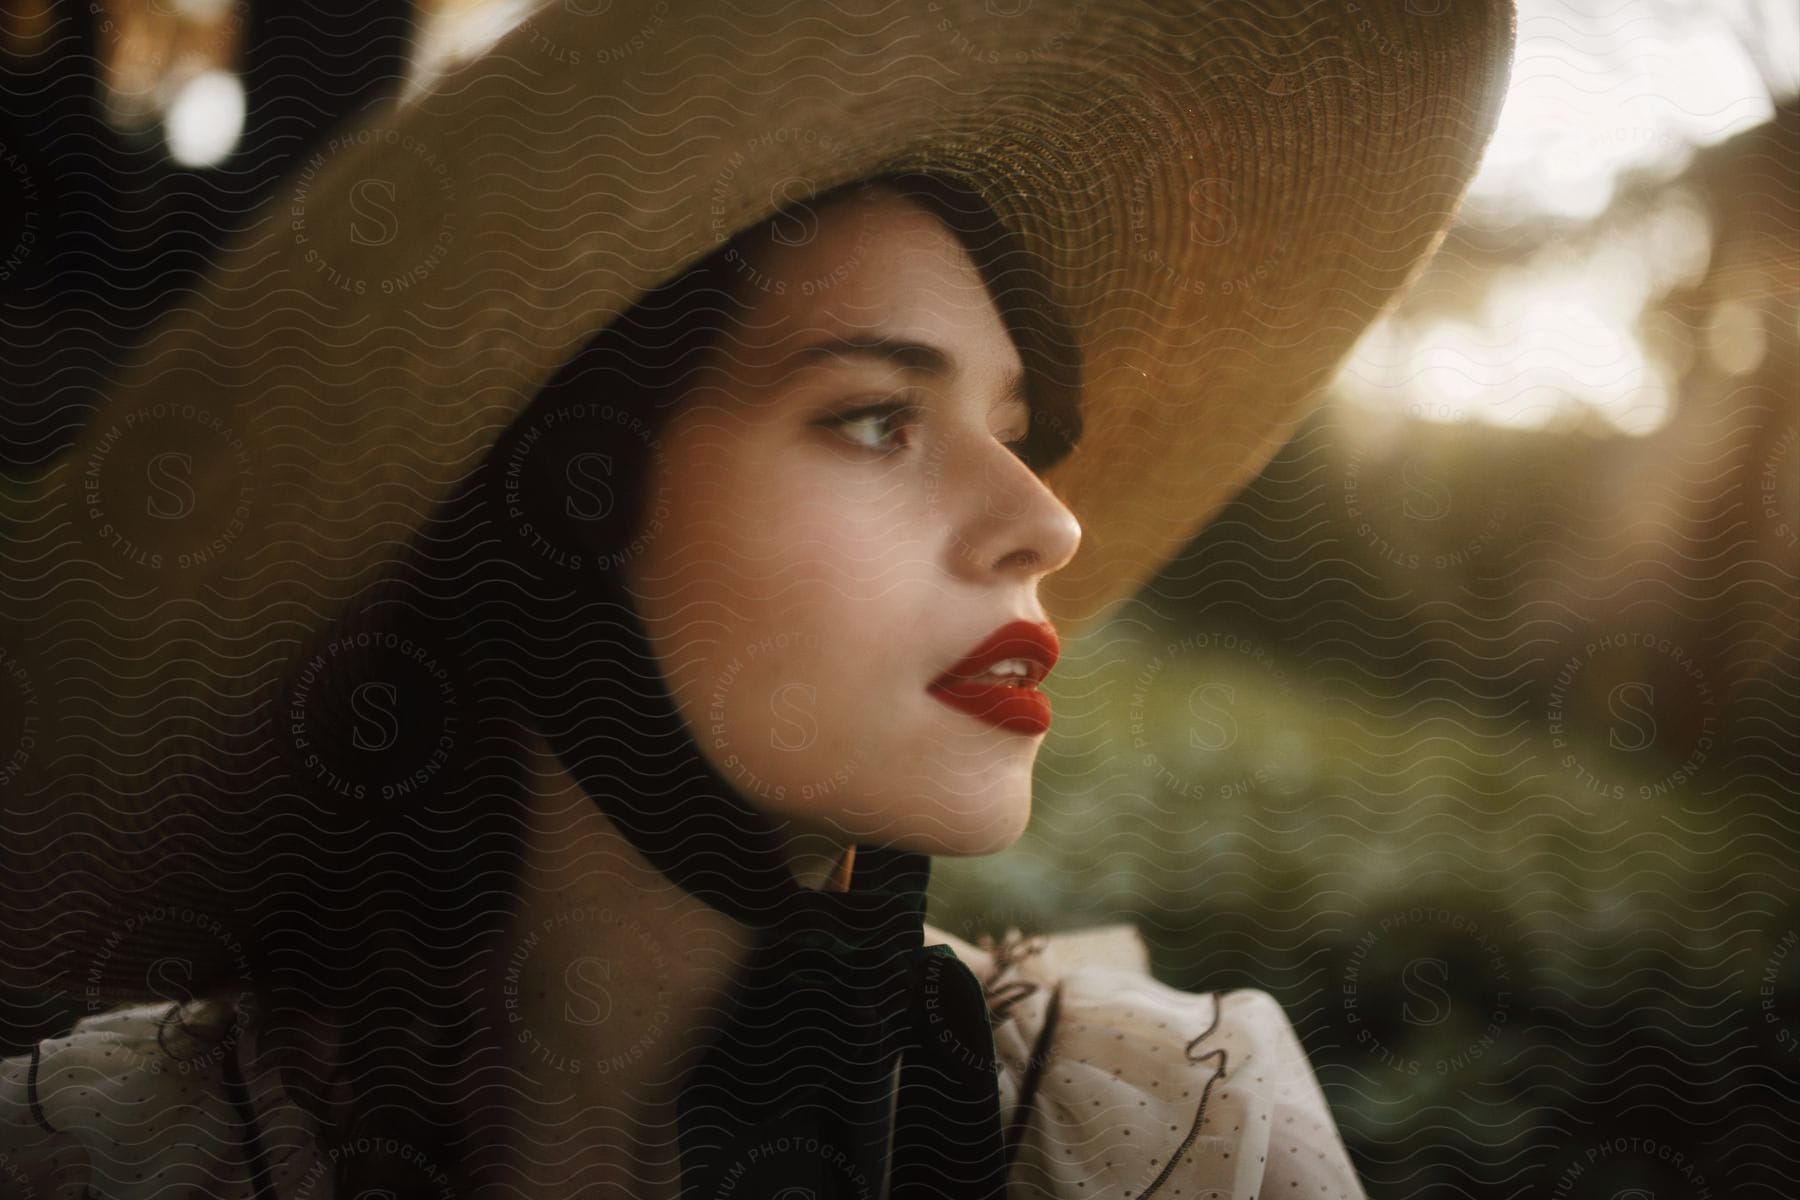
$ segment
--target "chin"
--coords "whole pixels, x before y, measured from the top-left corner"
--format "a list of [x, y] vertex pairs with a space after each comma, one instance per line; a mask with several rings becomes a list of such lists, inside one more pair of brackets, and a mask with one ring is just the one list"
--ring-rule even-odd
[[992, 818], [980, 826], [963, 829], [947, 829], [937, 827], [900, 837], [889, 843], [899, 849], [923, 853], [934, 856], [973, 857], [995, 854], [1010, 848], [1022, 835], [1028, 823], [1030, 812], [1029, 796], [1021, 804], [1010, 806], [1005, 814], [987, 814]]

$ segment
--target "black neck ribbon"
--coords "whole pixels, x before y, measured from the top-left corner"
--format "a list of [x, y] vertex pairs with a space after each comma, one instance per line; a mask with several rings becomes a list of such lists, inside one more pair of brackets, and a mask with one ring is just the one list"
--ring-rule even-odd
[[676, 709], [633, 609], [614, 588], [615, 600], [597, 620], [590, 590], [580, 619], [564, 626], [572, 671], [556, 703], [537, 713], [550, 747], [595, 803], [653, 867], [694, 896], [758, 932], [757, 944], [727, 1004], [700, 1017], [710, 1028], [702, 1055], [683, 1078], [677, 1112], [683, 1200], [730, 1200], [788, 1195], [827, 1200], [925, 1200], [948, 1196], [1002, 1200], [1007, 1169], [992, 1028], [982, 985], [947, 945], [923, 945], [928, 855], [879, 845], [857, 846], [848, 891], [801, 888], [784, 861], [778, 829], [711, 766]]

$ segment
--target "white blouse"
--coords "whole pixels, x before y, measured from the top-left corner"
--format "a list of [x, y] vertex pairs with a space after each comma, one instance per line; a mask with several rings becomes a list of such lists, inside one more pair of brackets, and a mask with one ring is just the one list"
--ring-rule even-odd
[[[1019, 1140], [1008, 1195], [1039, 1200], [1116, 1197], [1122, 1200], [1363, 1200], [1362, 1191], [1313, 1072], [1282, 1009], [1266, 992], [1185, 993], [1150, 976], [1147, 949], [1133, 925], [1120, 925], [974, 945], [927, 925], [926, 944], [947, 943], [985, 985], [994, 1026], [1003, 1114]], [[43, 1040], [32, 1053], [0, 1060], [0, 1194], [65, 1199], [147, 1200], [190, 1192], [226, 1200], [253, 1200], [258, 1166], [275, 1197], [333, 1200], [331, 1169], [316, 1147], [317, 1125], [262, 1062], [253, 1025], [231, 1030], [228, 1006], [211, 1001], [189, 1005], [185, 1018], [229, 1033], [217, 1045], [187, 1040], [171, 1025], [157, 1041], [168, 1004], [123, 1007], [84, 1018], [64, 1037]]]
[[1188, 993], [1163, 984], [1150, 975], [1147, 948], [1134, 925], [1116, 924], [1091, 930], [1023, 938], [1013, 931], [990, 951], [926, 926], [926, 942], [946, 942], [985, 984], [991, 1010], [1005, 1017], [994, 1029], [1003, 1110], [1011, 1125], [1034, 1057], [1041, 1061], [1008, 1194], [1036, 1198], [1118, 1197], [1122, 1200], [1363, 1200], [1364, 1194], [1312, 1069], [1282, 1008], [1266, 991]]

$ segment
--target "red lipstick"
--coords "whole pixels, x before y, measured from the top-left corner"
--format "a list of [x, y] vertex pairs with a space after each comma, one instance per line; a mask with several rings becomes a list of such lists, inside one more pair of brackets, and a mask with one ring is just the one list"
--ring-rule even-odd
[[[1032, 735], [1045, 733], [1051, 724], [1050, 704], [1037, 686], [1054, 666], [1061, 649], [1054, 627], [1046, 623], [1017, 620], [1001, 626], [960, 661], [928, 685], [930, 693], [948, 706], [1007, 730]], [[1017, 660], [1024, 670], [1000, 675], [988, 674], [989, 668], [1009, 660]]]

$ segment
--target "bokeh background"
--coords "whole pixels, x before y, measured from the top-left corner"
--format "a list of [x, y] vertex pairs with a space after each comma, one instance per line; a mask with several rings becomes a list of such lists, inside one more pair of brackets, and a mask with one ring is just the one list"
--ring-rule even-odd
[[[1256, 482], [1141, 595], [1066, 651], [1049, 685], [1058, 717], [1040, 760], [1033, 827], [1014, 849], [988, 860], [936, 860], [930, 920], [962, 936], [1134, 922], [1150, 941], [1157, 976], [1184, 989], [1266, 988], [1294, 1019], [1372, 1197], [1800, 1196], [1800, 4], [1793, 0], [1520, 0], [1519, 50], [1501, 126], [1457, 224], [1420, 284], [1361, 341], [1322, 407]], [[492, 0], [128, 0], [63, 5], [23, 0], [0, 16], [0, 450], [7, 479], [29, 476], [68, 442], [116, 367], [287, 170], [341, 121], [422, 79], [433, 63], [477, 48], [518, 9]], [[6, 1031], [0, 1054], [23, 1048], [30, 1031]]]

